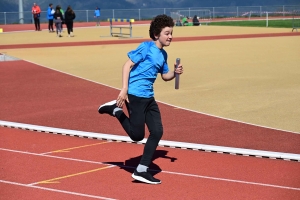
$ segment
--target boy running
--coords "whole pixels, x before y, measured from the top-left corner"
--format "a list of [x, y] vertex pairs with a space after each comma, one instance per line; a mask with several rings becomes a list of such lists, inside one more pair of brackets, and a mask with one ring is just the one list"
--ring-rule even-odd
[[[175, 63], [174, 66], [174, 71], [169, 71], [167, 60], [167, 54], [163, 47], [171, 45], [174, 23], [172, 18], [166, 15], [157, 15], [152, 21], [150, 25], [149, 36], [154, 41], [146, 41], [141, 43], [136, 50], [130, 51], [128, 54], [129, 59], [124, 63], [122, 74], [122, 82], [123, 86], [116, 100], [104, 104], [99, 107], [98, 112], [101, 114], [108, 114], [117, 118], [126, 132], [133, 141], [142, 141], [145, 135], [145, 123], [149, 130], [150, 134], [145, 145], [143, 154], [140, 162], [132, 175], [134, 179], [145, 183], [154, 184], [159, 184], [162, 182], [154, 177], [148, 172], [148, 167], [152, 161], [153, 155], [163, 134], [163, 128], [160, 111], [154, 97], [153, 85], [159, 72], [163, 80], [168, 81], [174, 79], [176, 73], [181, 75], [183, 72], [183, 68], [181, 64], [175, 69]], [[122, 109], [124, 103], [128, 109], [129, 117], [125, 115]]]

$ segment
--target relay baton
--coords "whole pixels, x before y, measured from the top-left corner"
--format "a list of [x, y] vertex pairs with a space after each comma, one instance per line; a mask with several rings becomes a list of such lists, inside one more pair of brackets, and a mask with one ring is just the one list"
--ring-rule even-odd
[[[175, 89], [179, 89], [179, 77], [180, 75], [176, 73], [175, 74]], [[176, 64], [175, 68], [177, 68], [180, 63], [180, 58], [177, 58], [176, 60]]]

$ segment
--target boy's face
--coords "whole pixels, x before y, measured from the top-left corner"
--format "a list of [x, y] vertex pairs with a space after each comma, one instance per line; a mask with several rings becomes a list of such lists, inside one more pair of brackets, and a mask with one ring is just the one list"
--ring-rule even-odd
[[165, 29], [164, 27], [158, 36], [156, 36], [157, 40], [156, 39], [156, 44], [158, 47], [159, 48], [163, 48], [165, 46], [169, 46], [171, 43], [173, 36], [172, 38], [173, 27], [165, 27]]

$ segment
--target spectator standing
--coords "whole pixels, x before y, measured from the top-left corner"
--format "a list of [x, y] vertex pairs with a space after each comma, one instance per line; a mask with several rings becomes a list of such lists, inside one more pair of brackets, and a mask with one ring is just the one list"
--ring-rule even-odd
[[57, 4], [54, 15], [54, 20], [56, 28], [57, 37], [62, 37], [61, 33], [62, 31], [62, 22], [64, 19], [63, 15], [60, 10], [61, 10], [61, 7], [58, 5]]
[[73, 21], [76, 17], [75, 13], [71, 7], [72, 6], [68, 6], [66, 11], [65, 14], [65, 21], [67, 28], [69, 38], [70, 37], [74, 37], [73, 32]]
[[96, 21], [96, 26], [100, 26], [100, 8], [98, 7], [97, 6], [94, 12], [94, 17]]
[[49, 33], [54, 32], [53, 26], [53, 22], [55, 10], [52, 8], [52, 5], [54, 4], [50, 3], [47, 11], [48, 27]]
[[[65, 24], [65, 20], [63, 18], [61, 26], [61, 30], [63, 31], [63, 24]], [[59, 4], [60, 10], [60, 11], [64, 17], [64, 11]]]
[[41, 31], [40, 26], [40, 16], [41, 10], [39, 6], [35, 3], [33, 3], [32, 12], [34, 20], [36, 31]]

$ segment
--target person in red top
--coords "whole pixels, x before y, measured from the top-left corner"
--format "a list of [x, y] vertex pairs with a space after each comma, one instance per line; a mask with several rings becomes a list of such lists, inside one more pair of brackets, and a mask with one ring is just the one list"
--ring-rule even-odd
[[41, 31], [40, 26], [40, 16], [41, 10], [39, 6], [35, 3], [33, 3], [32, 12], [34, 20], [36, 31]]

